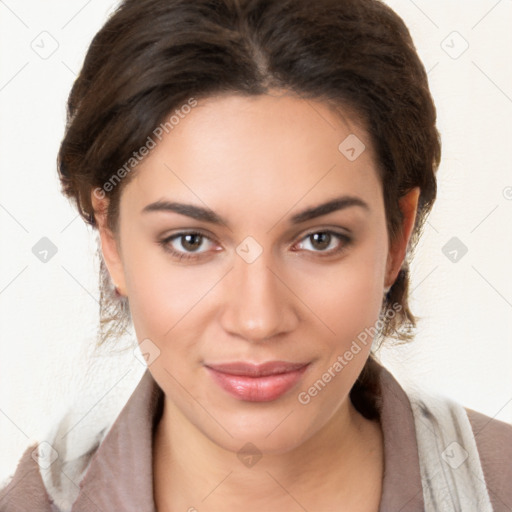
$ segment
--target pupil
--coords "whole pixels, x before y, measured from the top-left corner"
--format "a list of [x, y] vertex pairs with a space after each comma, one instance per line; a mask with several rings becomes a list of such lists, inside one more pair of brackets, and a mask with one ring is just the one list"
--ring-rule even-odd
[[[184, 235], [182, 242], [182, 245], [185, 249], [190, 250], [195, 250], [201, 245], [200, 243], [200, 239], [201, 235], [193, 234]], [[194, 240], [195, 238], [195, 242], [191, 241], [189, 240]]]
[[332, 236], [328, 233], [316, 233], [312, 235], [311, 235], [313, 240], [313, 244], [316, 248], [320, 249], [324, 249], [329, 246], [331, 237]]

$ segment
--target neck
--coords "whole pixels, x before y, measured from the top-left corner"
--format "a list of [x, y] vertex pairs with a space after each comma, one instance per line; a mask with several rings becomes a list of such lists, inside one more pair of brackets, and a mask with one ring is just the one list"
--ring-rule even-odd
[[155, 502], [159, 512], [175, 510], [221, 510], [225, 512], [244, 510], [318, 510], [337, 509], [342, 502], [346, 510], [376, 511], [380, 500], [383, 459], [383, 446], [380, 428], [377, 422], [369, 421], [359, 414], [348, 398], [324, 427], [299, 446], [283, 454], [258, 454], [246, 457], [220, 447], [187, 421], [166, 396], [162, 417], [156, 429], [153, 445], [153, 458]]

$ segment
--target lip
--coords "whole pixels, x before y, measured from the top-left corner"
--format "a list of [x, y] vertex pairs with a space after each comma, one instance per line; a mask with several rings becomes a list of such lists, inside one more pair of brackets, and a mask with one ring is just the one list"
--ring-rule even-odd
[[245, 362], [233, 362], [217, 364], [209, 364], [205, 366], [215, 383], [232, 396], [240, 400], [255, 402], [267, 402], [275, 400], [283, 395], [296, 386], [310, 363], [294, 363], [283, 361], [270, 361], [262, 364], [256, 364]]

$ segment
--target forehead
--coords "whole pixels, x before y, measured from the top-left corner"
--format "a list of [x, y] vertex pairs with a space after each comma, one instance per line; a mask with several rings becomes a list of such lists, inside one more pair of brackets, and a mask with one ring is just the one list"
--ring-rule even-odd
[[135, 176], [123, 195], [140, 206], [164, 197], [192, 200], [204, 199], [211, 207], [228, 202], [242, 206], [254, 205], [262, 208], [281, 204], [289, 207], [303, 198], [302, 206], [313, 204], [316, 200], [345, 193], [363, 195], [368, 202], [375, 201], [380, 189], [371, 143], [366, 132], [357, 118], [347, 112], [338, 113], [324, 102], [302, 98], [290, 93], [271, 93], [266, 95], [250, 96], [226, 94], [201, 100], [175, 123], [137, 167]]

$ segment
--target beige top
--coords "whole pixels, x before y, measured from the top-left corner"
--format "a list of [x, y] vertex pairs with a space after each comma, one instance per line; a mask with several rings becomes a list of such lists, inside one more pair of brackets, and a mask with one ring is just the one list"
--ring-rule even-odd
[[[152, 469], [152, 443], [154, 428], [161, 417], [164, 394], [147, 370], [107, 434], [91, 458], [86, 472], [80, 483], [80, 491], [71, 512], [109, 512], [113, 511], [154, 512]], [[416, 512], [424, 510], [423, 496], [413, 415], [408, 397], [396, 380], [385, 368], [375, 363], [371, 379], [360, 390], [353, 404], [366, 415], [371, 415], [372, 410], [377, 414], [382, 428], [384, 443], [384, 464], [383, 489], [379, 512]], [[512, 426], [471, 410], [466, 409], [474, 433], [490, 498], [495, 512], [512, 511]], [[26, 449], [19, 462], [13, 477], [0, 492], [0, 512], [52, 512], [52, 506], [37, 465], [30, 455], [35, 445]], [[66, 475], [57, 475], [64, 479]]]

